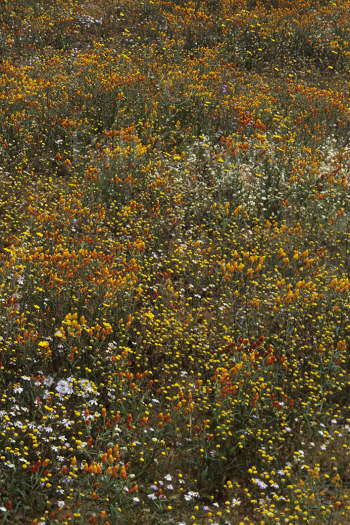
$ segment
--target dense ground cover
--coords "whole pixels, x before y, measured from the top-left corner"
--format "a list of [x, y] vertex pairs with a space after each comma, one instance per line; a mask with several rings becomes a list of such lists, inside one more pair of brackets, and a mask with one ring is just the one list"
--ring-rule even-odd
[[0, 523], [23, 524], [112, 524], [177, 525], [306, 523], [343, 524], [350, 523], [350, 362], [348, 352], [350, 337], [349, 123], [350, 51], [349, 1], [256, 0], [90, 1], [0, 1], [0, 290]]

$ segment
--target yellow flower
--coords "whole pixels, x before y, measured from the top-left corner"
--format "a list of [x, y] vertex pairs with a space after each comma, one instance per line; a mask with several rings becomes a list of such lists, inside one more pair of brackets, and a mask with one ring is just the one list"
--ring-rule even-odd
[[46, 341], [40, 341], [38, 344], [38, 346], [43, 348], [47, 348], [49, 347], [49, 343]]

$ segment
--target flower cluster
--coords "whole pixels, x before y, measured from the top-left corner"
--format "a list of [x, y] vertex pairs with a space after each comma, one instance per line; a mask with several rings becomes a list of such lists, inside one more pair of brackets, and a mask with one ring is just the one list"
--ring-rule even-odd
[[349, 103], [350, 40], [347, 2], [191, 0], [136, 2], [131, 0], [31, 2], [3, 0], [0, 24], [0, 293], [0, 523], [27, 523], [32, 525], [135, 524], [188, 525], [350, 522], [349, 467], [350, 408], [349, 399], [350, 292]]

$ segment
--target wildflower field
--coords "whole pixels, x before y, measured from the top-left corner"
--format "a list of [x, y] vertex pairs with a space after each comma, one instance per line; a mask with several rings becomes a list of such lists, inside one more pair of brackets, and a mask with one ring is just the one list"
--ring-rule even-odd
[[306, 0], [0, 0], [0, 523], [19, 525], [140, 525], [349, 524], [350, 516], [350, 1]]

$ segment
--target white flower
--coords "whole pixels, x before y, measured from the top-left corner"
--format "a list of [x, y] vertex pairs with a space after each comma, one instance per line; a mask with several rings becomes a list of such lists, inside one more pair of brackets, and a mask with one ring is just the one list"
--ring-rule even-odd
[[45, 377], [45, 378], [43, 382], [44, 385], [49, 387], [53, 384], [54, 380], [53, 377], [49, 376]]
[[59, 381], [56, 386], [56, 390], [59, 394], [64, 395], [69, 395], [73, 393], [73, 389], [71, 385], [71, 381], [68, 381], [63, 379]]
[[267, 488], [268, 485], [264, 482], [261, 480], [257, 478], [256, 477], [253, 481], [259, 488], [259, 489], [263, 490]]
[[164, 476], [164, 479], [168, 481], [172, 481], [172, 476], [170, 474], [166, 474], [168, 475]]
[[186, 501], [190, 501], [194, 498], [200, 497], [198, 496], [200, 495], [196, 492], [190, 491], [188, 493], [184, 495], [184, 497]]

